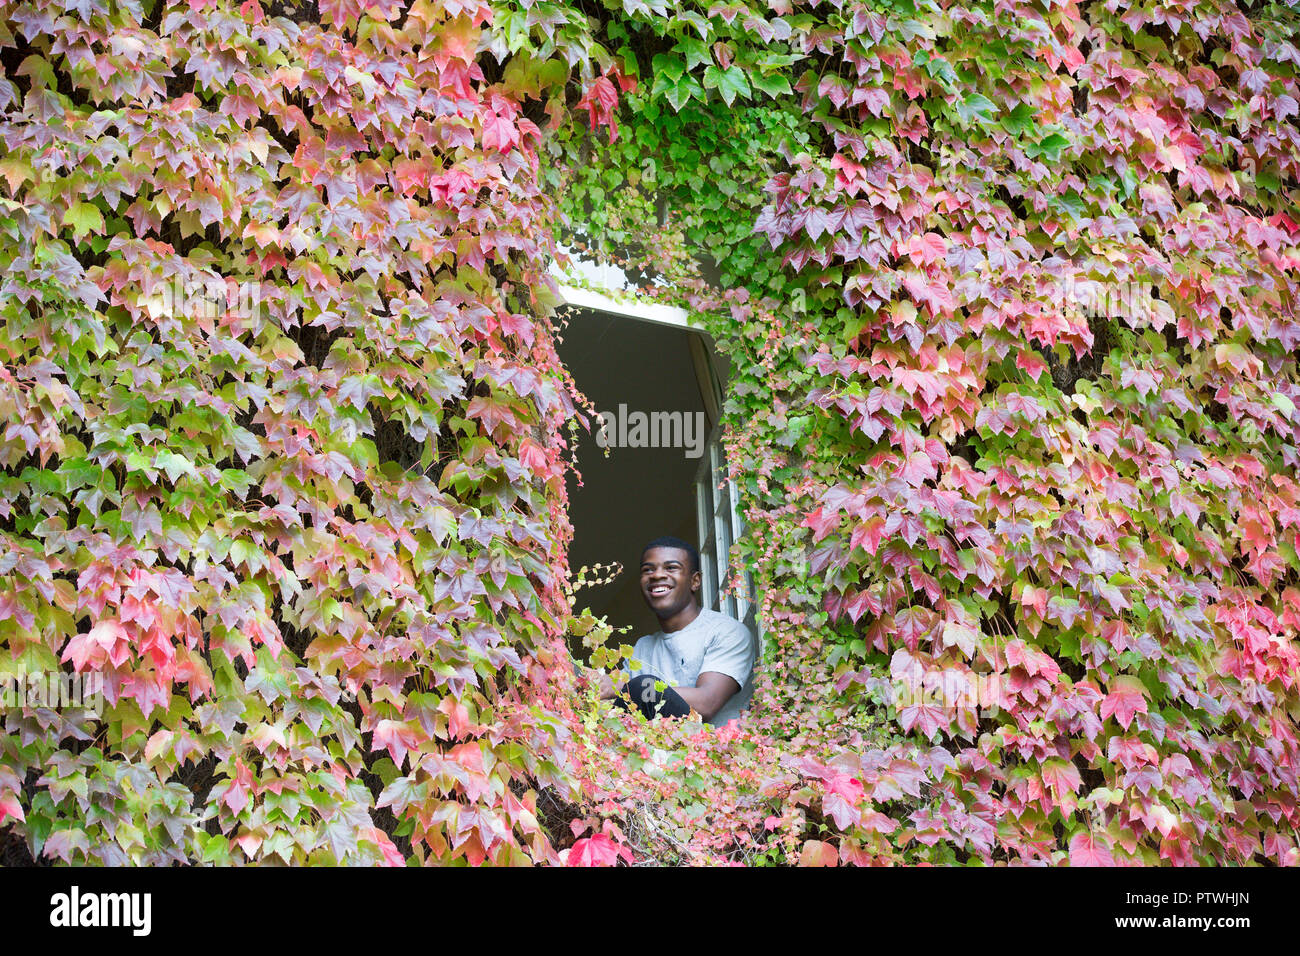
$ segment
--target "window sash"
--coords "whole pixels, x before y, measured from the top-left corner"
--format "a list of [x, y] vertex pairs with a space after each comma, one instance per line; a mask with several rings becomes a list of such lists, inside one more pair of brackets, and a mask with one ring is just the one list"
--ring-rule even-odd
[[[752, 576], [747, 569], [739, 569], [733, 566], [731, 547], [744, 533], [745, 528], [738, 511], [735, 490], [728, 473], [721, 443], [719, 427], [715, 427], [708, 441], [707, 454], [703, 456], [696, 480], [697, 525], [702, 577], [702, 602], [704, 607], [719, 611], [745, 623], [752, 628], [756, 626]], [[728, 582], [738, 569], [741, 573], [734, 593], [724, 593]]]

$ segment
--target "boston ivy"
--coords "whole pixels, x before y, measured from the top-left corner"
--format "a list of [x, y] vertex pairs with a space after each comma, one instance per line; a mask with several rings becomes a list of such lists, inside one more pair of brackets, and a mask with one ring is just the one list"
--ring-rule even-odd
[[[1296, 862], [1300, 487], [1297, 483], [1297, 14], [1285, 4], [1049, 0], [735, 3], [203, 0], [47, 5], [1, 0], [0, 409], [0, 630], [6, 673], [95, 672], [107, 682], [102, 715], [30, 706], [7, 710], [0, 773], [0, 829], [10, 853], [77, 862], [614, 862], [642, 857], [753, 862]], [[549, 262], [562, 238], [616, 257], [694, 310], [730, 358], [727, 453], [751, 529], [736, 554], [754, 570], [768, 647], [752, 714], [740, 728], [634, 727], [583, 698], [567, 664], [567, 636], [598, 646], [608, 631], [570, 603], [564, 477], [579, 400], [555, 352]], [[993, 690], [956, 708], [896, 691], [926, 683]]]
[[[767, 696], [749, 731], [778, 745], [757, 792], [773, 810], [797, 808], [794, 842], [774, 842], [752, 823], [732, 827], [731, 858], [840, 862], [1300, 862], [1296, 839], [1297, 695], [1296, 322], [1297, 16], [1287, 5], [1072, 3], [829, 3], [711, 6], [708, 16], [623, 5], [624, 67], [642, 78], [621, 134], [663, 143], [666, 173], [650, 185], [636, 177], [643, 155], [577, 141], [603, 161], [575, 169], [570, 217], [654, 268], [654, 230], [642, 240], [608, 228], [654, 199], [674, 210], [691, 247], [717, 262], [708, 284], [681, 270], [669, 276], [731, 359], [729, 459], [753, 528], [738, 553], [756, 571], [768, 637]], [[790, 97], [709, 87], [734, 62], [761, 76], [765, 56], [778, 57], [794, 81]], [[624, 184], [601, 208], [590, 200], [596, 176]], [[736, 137], [775, 114], [784, 135]], [[740, 849], [752, 835], [780, 852], [758, 857]], [[887, 713], [891, 732], [853, 720]]]

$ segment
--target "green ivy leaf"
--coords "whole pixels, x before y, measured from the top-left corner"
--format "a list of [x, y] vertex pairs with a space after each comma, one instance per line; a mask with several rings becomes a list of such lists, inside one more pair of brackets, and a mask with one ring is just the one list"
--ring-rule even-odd
[[104, 227], [104, 220], [101, 212], [94, 204], [86, 202], [75, 202], [68, 206], [64, 212], [63, 225], [71, 227], [75, 238], [79, 239], [91, 232], [100, 232]]
[[707, 45], [700, 40], [692, 37], [684, 37], [674, 48], [674, 52], [678, 52], [684, 57], [686, 70], [689, 70], [699, 64], [713, 64], [712, 56]]
[[744, 71], [738, 66], [733, 65], [724, 70], [716, 66], [711, 66], [704, 71], [704, 85], [706, 89], [717, 89], [727, 105], [731, 105], [738, 95], [748, 97], [751, 93], [749, 82]]
[[981, 93], [975, 93], [957, 102], [956, 110], [964, 125], [968, 125], [990, 121], [997, 108], [995, 104]]
[[1023, 135], [1034, 129], [1034, 111], [1028, 103], [1021, 103], [1010, 113], [1002, 115], [999, 120], [1000, 125], [1008, 132], [1017, 136]]
[[1026, 148], [1026, 153], [1032, 157], [1041, 156], [1051, 163], [1059, 159], [1059, 153], [1069, 145], [1069, 140], [1059, 133], [1053, 133], [1040, 140], [1038, 144], [1029, 144]]
[[750, 74], [749, 80], [753, 87], [773, 98], [791, 93], [791, 87], [788, 79], [784, 74], [775, 73], [766, 75], [760, 74]]
[[652, 70], [656, 77], [656, 86], [663, 82], [667, 85], [672, 84], [681, 79], [686, 72], [686, 65], [681, 59], [665, 54], [656, 54], [652, 60]]

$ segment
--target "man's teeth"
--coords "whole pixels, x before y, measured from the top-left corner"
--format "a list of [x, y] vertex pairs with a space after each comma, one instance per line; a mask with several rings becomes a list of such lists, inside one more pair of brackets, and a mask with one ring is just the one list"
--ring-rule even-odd
[[650, 589], [650, 593], [655, 595], [667, 593], [671, 589], [666, 586], [655, 586]]

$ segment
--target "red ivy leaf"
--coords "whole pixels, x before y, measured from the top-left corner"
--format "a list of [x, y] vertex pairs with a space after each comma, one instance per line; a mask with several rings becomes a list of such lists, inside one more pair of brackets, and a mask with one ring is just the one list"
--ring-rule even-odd
[[1116, 720], [1127, 730], [1137, 713], [1147, 713], [1148, 707], [1145, 699], [1147, 692], [1145, 686], [1137, 678], [1129, 676], [1120, 676], [1112, 684], [1110, 690], [1101, 704], [1100, 713], [1103, 720], [1114, 715]]
[[615, 866], [621, 857], [631, 862], [631, 854], [626, 848], [620, 847], [608, 836], [602, 833], [597, 833], [590, 837], [578, 839], [568, 853], [565, 865], [577, 867], [594, 867]]
[[501, 152], [506, 152], [520, 141], [519, 133], [514, 123], [507, 117], [494, 113], [488, 113], [484, 119], [483, 128], [483, 144], [485, 149], [495, 149]]
[[1106, 842], [1095, 834], [1087, 832], [1079, 832], [1072, 837], [1069, 844], [1069, 858], [1071, 866], [1091, 867], [1100, 866], [1115, 866], [1115, 861]]
[[20, 822], [25, 822], [25, 815], [15, 793], [7, 792], [0, 796], [0, 824], [7, 818], [11, 817]]

